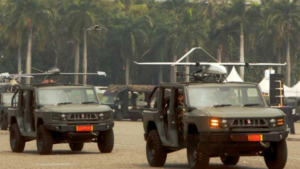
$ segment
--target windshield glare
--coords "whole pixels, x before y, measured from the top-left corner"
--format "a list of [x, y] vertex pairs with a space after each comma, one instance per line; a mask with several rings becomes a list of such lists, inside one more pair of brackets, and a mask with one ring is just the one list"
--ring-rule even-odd
[[[15, 93], [4, 93], [3, 96], [3, 103], [6, 104], [11, 104], [12, 98], [14, 94]], [[18, 98], [16, 95], [15, 99], [16, 97], [15, 101], [16, 99], [16, 103]]]
[[190, 106], [199, 107], [211, 107], [215, 105], [228, 104], [231, 106], [241, 106], [249, 104], [259, 104], [257, 105], [252, 105], [255, 106], [265, 106], [264, 103], [263, 99], [259, 91], [256, 87], [209, 87], [205, 88], [201, 87], [190, 87], [188, 90], [188, 97]]
[[116, 97], [111, 95], [103, 95], [101, 99], [101, 103], [108, 104], [114, 104], [114, 102], [116, 99]]
[[84, 88], [86, 89], [40, 89], [38, 92], [39, 104], [42, 105], [50, 105], [62, 103], [67, 103], [78, 104], [86, 102], [97, 103], [98, 103], [97, 98], [93, 89], [88, 88], [90, 89]]

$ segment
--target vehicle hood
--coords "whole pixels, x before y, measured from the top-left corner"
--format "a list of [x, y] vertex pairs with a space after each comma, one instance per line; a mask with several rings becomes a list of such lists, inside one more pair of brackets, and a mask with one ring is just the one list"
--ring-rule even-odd
[[45, 110], [46, 111], [57, 112], [66, 113], [70, 112], [74, 113], [87, 112], [100, 112], [109, 111], [111, 110], [108, 106], [104, 105], [79, 105], [69, 104], [71, 105], [66, 105], [48, 106], [43, 107], [39, 110], [41, 111]]
[[253, 107], [222, 107], [218, 108], [208, 108], [204, 110], [205, 112], [209, 113], [211, 117], [218, 117], [231, 118], [235, 118], [239, 117], [241, 118], [258, 117], [262, 117], [266, 118], [271, 117], [281, 116], [285, 115], [281, 110], [272, 108]]

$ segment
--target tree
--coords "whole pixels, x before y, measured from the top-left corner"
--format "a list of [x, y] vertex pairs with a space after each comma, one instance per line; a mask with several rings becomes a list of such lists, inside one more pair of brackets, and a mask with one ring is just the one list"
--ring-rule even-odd
[[[27, 28], [28, 32], [27, 52], [26, 63], [26, 73], [31, 73], [31, 65], [32, 61], [31, 57], [32, 53], [32, 45], [34, 36], [39, 36], [39, 47], [42, 48], [43, 46], [47, 41], [47, 39], [49, 35], [49, 31], [48, 31], [51, 27], [51, 21], [52, 21], [51, 17], [53, 16], [51, 10], [50, 10], [45, 6], [44, 5], [43, 1], [33, 0], [16, 0], [14, 1], [8, 1], [9, 5], [11, 5], [12, 9], [9, 14], [9, 20], [10, 18], [12, 24], [16, 26], [18, 30], [19, 29]], [[26, 83], [30, 83], [30, 78], [26, 78]]]
[[276, 26], [280, 33], [279, 35], [284, 37], [286, 45], [286, 60], [287, 64], [286, 69], [286, 82], [287, 86], [290, 86], [291, 78], [291, 64], [290, 51], [291, 53], [290, 40], [292, 38], [297, 37], [297, 35], [295, 31], [291, 31], [291, 30], [300, 28], [300, 10], [298, 6], [299, 1], [297, 0], [277, 0], [270, 3], [272, 11], [272, 12], [269, 18], [269, 22], [276, 25]]
[[109, 32], [109, 36], [113, 36], [116, 38], [114, 42], [115, 45], [118, 45], [117, 49], [123, 60], [125, 60], [125, 83], [126, 85], [130, 84], [129, 74], [130, 70], [130, 64], [133, 58], [137, 58], [138, 53], [144, 53], [144, 51], [138, 51], [143, 49], [143, 45], [148, 42], [147, 29], [151, 28], [152, 24], [151, 20], [148, 16], [148, 7], [144, 4], [131, 4], [134, 2], [129, 0], [117, 1], [116, 7], [119, 8], [119, 13], [114, 16], [112, 23], [112, 31]]
[[[249, 28], [252, 26], [250, 24], [252, 19], [254, 19], [258, 18], [260, 13], [258, 4], [254, 2], [248, 7], [246, 3], [246, 0], [232, 0], [232, 3], [228, 3], [226, 6], [225, 11], [228, 15], [227, 14], [228, 19], [228, 23], [232, 29], [237, 30], [239, 30], [240, 40], [240, 62], [245, 62], [244, 53], [244, 35], [245, 29]], [[240, 75], [243, 80], [244, 78], [244, 67], [240, 67]]]

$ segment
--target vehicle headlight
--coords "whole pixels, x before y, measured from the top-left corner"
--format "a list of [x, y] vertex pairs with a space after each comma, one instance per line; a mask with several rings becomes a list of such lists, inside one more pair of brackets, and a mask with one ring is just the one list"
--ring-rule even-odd
[[272, 127], [276, 127], [276, 119], [270, 119], [270, 126]]
[[270, 119], [270, 125], [271, 127], [282, 126], [284, 125], [284, 119], [282, 118], [278, 118], [280, 119]]
[[121, 109], [121, 105], [119, 103], [118, 108], [119, 109]]
[[294, 113], [296, 112], [294, 108], [292, 111], [292, 114], [296, 114]]
[[64, 114], [55, 114], [52, 116], [52, 120], [61, 121], [66, 121], [67, 120], [67, 116]]
[[221, 125], [223, 128], [227, 128], [228, 126], [228, 121], [225, 119], [224, 118], [221, 122]]

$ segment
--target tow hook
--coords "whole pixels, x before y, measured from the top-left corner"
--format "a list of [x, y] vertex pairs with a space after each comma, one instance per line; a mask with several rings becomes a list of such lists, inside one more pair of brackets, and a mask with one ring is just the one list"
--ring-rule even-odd
[[268, 142], [260, 142], [261, 146], [264, 148], [269, 148], [270, 147], [270, 143]]

